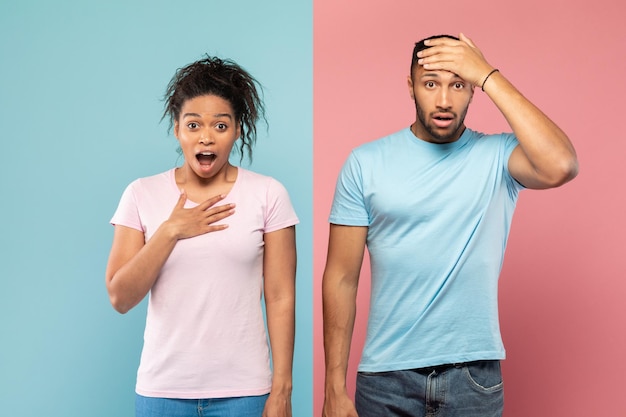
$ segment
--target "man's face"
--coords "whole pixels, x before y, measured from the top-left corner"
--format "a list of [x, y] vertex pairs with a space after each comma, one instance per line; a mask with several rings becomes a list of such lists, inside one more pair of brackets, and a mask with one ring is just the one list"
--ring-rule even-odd
[[409, 92], [415, 103], [416, 109], [416, 121], [413, 127], [413, 131], [419, 139], [434, 143], [447, 143], [456, 141], [464, 131], [464, 121], [468, 108], [473, 96], [473, 86], [454, 73], [447, 71], [436, 71], [426, 70], [421, 66], [417, 66], [408, 80]]

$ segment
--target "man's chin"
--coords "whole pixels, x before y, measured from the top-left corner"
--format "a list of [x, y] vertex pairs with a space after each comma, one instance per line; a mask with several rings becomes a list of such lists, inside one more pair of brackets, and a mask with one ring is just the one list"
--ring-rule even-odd
[[457, 140], [460, 136], [459, 129], [452, 130], [444, 129], [440, 129], [428, 129], [428, 133], [431, 135], [432, 142], [441, 144], [453, 142]]

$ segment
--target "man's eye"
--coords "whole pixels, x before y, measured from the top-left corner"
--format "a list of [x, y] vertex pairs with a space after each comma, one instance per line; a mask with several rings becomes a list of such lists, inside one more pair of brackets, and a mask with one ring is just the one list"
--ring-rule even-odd
[[433, 88], [435, 86], [434, 82], [430, 81], [432, 82], [428, 82], [425, 84], [427, 88]]
[[455, 88], [460, 89], [464, 88], [464, 84], [462, 83], [456, 83], [455, 86]]

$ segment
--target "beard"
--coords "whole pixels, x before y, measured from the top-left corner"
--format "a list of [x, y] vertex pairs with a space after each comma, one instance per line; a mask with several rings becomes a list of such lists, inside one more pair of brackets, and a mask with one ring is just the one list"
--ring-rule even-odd
[[432, 124], [432, 118], [429, 114], [428, 120], [424, 110], [418, 103], [417, 99], [414, 99], [418, 122], [419, 121], [424, 129], [434, 140], [433, 142], [440, 143], [447, 143], [455, 141], [459, 138], [464, 128], [463, 124], [467, 113], [468, 107], [465, 108], [459, 117], [455, 112], [449, 110], [445, 110], [446, 113], [451, 113], [454, 117], [454, 123], [443, 132], [438, 131], [438, 127]]

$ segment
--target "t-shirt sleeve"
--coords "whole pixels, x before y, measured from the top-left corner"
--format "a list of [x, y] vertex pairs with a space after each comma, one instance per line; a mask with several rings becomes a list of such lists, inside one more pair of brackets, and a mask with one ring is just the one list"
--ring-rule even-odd
[[129, 184], [123, 193], [117, 208], [110, 222], [112, 225], [120, 225], [132, 228], [140, 231], [145, 232], [139, 214], [136, 196], [134, 189], [136, 182]]
[[354, 151], [353, 151], [344, 164], [337, 180], [334, 197], [329, 218], [330, 223], [349, 226], [369, 226], [370, 222], [368, 212], [365, 203], [362, 168], [359, 161]]
[[503, 169], [506, 175], [505, 176], [507, 186], [510, 195], [516, 197], [520, 190], [525, 189], [525, 187], [514, 178], [512, 176], [508, 168], [508, 163], [511, 155], [514, 150], [519, 144], [517, 139], [513, 133], [504, 135], [503, 152]]
[[271, 179], [268, 187], [267, 202], [268, 202], [266, 215], [264, 232], [268, 233], [298, 224], [299, 220], [291, 203], [289, 195], [286, 189], [281, 183], [274, 179]]

